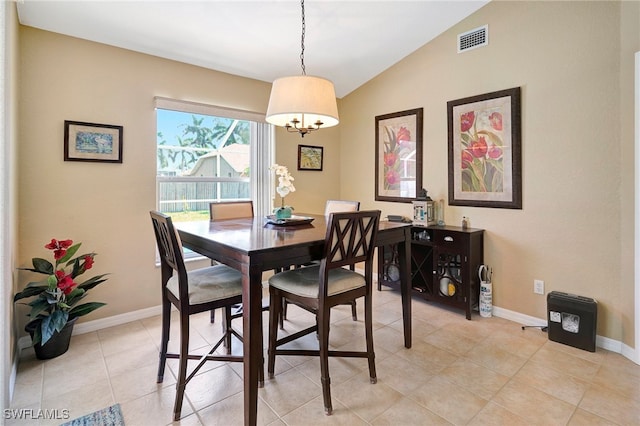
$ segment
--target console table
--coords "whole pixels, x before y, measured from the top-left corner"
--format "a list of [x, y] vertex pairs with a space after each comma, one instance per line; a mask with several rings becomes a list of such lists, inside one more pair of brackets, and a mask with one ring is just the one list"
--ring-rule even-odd
[[[413, 226], [411, 230], [411, 283], [414, 291], [421, 294], [426, 300], [442, 303], [464, 310], [467, 319], [471, 320], [471, 311], [478, 305], [480, 281], [478, 275], [479, 266], [483, 263], [483, 240], [484, 230], [473, 228], [464, 229], [454, 226]], [[378, 291], [382, 285], [394, 287], [399, 285], [400, 274], [397, 248], [393, 245], [379, 246], [378, 263]]]

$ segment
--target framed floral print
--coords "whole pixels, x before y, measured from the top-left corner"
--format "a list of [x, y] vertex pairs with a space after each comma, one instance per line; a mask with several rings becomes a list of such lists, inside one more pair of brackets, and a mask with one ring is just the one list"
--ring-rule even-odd
[[122, 163], [123, 135], [123, 126], [89, 123], [65, 120], [64, 125], [64, 161], [78, 161]]
[[521, 110], [520, 87], [503, 90], [448, 102], [448, 196], [450, 205], [519, 209], [522, 207], [521, 168]]
[[377, 116], [375, 116], [375, 201], [409, 202], [415, 200], [422, 185], [422, 143], [423, 121], [423, 109], [420, 108]]

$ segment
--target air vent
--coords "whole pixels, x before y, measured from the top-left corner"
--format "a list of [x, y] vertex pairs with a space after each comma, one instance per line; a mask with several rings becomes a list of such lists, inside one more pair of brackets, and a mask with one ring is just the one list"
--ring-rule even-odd
[[464, 52], [473, 49], [483, 46], [488, 45], [488, 25], [480, 27], [458, 35], [458, 53]]

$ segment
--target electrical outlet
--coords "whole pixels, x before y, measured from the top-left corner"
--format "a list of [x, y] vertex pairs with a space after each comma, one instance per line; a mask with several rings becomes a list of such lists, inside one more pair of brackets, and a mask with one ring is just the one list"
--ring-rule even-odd
[[535, 279], [537, 280], [534, 280], [534, 287], [533, 292], [537, 294], [544, 294], [544, 281]]

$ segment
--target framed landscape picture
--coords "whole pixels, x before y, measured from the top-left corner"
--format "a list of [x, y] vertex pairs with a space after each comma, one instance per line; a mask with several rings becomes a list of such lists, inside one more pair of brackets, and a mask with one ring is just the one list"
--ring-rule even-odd
[[304, 170], [323, 171], [323, 147], [319, 146], [298, 145], [298, 170]]
[[123, 126], [89, 123], [65, 120], [64, 125], [64, 161], [71, 161], [105, 162], [122, 163], [123, 131]]
[[419, 108], [379, 116], [375, 116], [375, 201], [409, 202], [416, 199], [418, 192], [422, 187], [422, 153], [423, 109]]
[[448, 102], [448, 145], [449, 155], [448, 179], [449, 205], [522, 209], [521, 168], [521, 110], [520, 87], [503, 90]]

